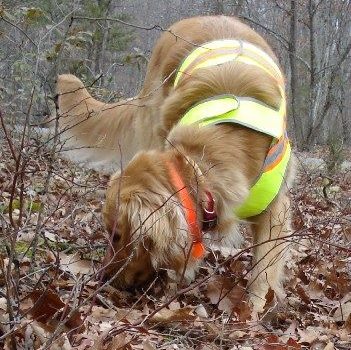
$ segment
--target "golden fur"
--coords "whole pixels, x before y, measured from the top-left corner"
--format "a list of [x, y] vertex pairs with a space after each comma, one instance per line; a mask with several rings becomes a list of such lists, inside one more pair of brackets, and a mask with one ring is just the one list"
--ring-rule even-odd
[[[276, 57], [261, 36], [233, 17], [213, 16], [186, 19], [175, 24], [161, 36], [156, 45], [149, 63], [144, 85], [139, 95], [132, 99], [113, 104], [104, 104], [92, 98], [79, 80], [71, 75], [60, 75], [58, 82], [60, 124], [65, 136], [69, 138], [68, 145], [80, 148], [73, 157], [104, 169], [122, 167], [111, 178], [107, 192], [103, 214], [106, 225], [114, 240], [106, 258], [106, 275], [111, 276], [115, 274], [116, 283], [122, 286], [132, 286], [147, 281], [156, 270], [163, 268], [175, 270], [179, 276], [185, 272], [185, 278], [191, 279], [198, 262], [188, 256], [191, 239], [181, 205], [170, 181], [166, 165], [167, 158], [175, 161], [200, 210], [205, 185], [215, 197], [219, 225], [205, 239], [224, 240], [235, 246], [240, 245], [242, 239], [238, 230], [238, 221], [232, 210], [243, 202], [260, 171], [271, 142], [270, 137], [238, 125], [220, 125], [201, 128], [194, 126], [178, 126], [177, 122], [189, 107], [206, 98], [221, 94], [231, 94], [256, 98], [273, 107], [278, 107], [281, 99], [276, 80], [257, 67], [235, 61], [194, 71], [189, 79], [182, 80], [175, 90], [173, 86], [174, 73], [180, 63], [196, 45], [222, 38], [242, 39], [261, 48], [276, 61]], [[288, 245], [278, 237], [289, 235], [290, 229], [288, 189], [292, 180], [289, 175], [279, 194], [265, 213], [250, 219], [254, 241], [254, 265], [249, 287], [251, 300], [257, 310], [261, 310], [265, 302], [265, 296], [269, 286], [275, 291], [278, 297], [282, 297], [281, 280], [283, 266], [282, 257]], [[197, 173], [184, 156], [193, 159], [204, 174], [200, 182]]]

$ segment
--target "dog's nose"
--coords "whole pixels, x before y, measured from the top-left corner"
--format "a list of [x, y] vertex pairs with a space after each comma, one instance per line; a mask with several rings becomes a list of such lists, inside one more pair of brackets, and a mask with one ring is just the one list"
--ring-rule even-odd
[[149, 281], [153, 275], [154, 272], [143, 268], [144, 269], [139, 269], [135, 271], [131, 272], [131, 271], [124, 276], [125, 282], [126, 285], [130, 287], [135, 288], [139, 287], [143, 285]]
[[104, 284], [105, 283], [109, 281], [110, 277], [111, 276], [107, 276], [107, 274], [103, 273], [102, 273], [101, 280]]
[[132, 287], [132, 288], [136, 287], [141, 283], [140, 281], [140, 277], [142, 274], [142, 272], [141, 271], [137, 271], [133, 272], [130, 271], [129, 273], [126, 273], [124, 277], [125, 283], [128, 287]]

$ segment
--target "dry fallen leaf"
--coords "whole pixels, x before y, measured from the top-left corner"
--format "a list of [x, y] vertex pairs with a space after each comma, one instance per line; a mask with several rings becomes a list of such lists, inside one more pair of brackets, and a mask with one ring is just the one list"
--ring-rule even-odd
[[94, 272], [92, 262], [89, 260], [85, 260], [81, 259], [78, 253], [73, 254], [71, 255], [67, 255], [63, 252], [59, 252], [60, 265], [60, 269], [71, 273], [75, 275], [82, 274], [91, 274]]
[[156, 348], [152, 345], [150, 341], [147, 340], [143, 342], [142, 347], [143, 345], [143, 350], [156, 350]]
[[240, 321], [245, 321], [251, 318], [251, 310], [248, 303], [247, 298], [247, 294], [244, 288], [239, 285], [229, 278], [221, 276], [215, 276], [208, 284], [206, 294], [210, 300], [212, 304], [218, 304], [218, 309], [226, 312], [230, 315], [234, 313], [237, 314]]
[[195, 313], [199, 316], [203, 318], [208, 318], [208, 314], [205, 308], [201, 303], [200, 305], [198, 305], [195, 309]]
[[333, 350], [335, 348], [333, 343], [331, 342], [329, 342], [324, 348], [323, 350]]
[[164, 308], [157, 312], [150, 320], [151, 322], [158, 323], [166, 324], [171, 322], [184, 321], [193, 321], [196, 317], [193, 313], [193, 307], [182, 307], [182, 308], [171, 310]]
[[248, 333], [245, 331], [237, 330], [235, 331], [231, 333], [230, 332], [229, 338], [236, 339], [242, 338], [246, 336], [247, 336]]
[[67, 317], [71, 310], [71, 307], [66, 305], [55, 292], [49, 289], [44, 290], [46, 291], [36, 290], [30, 293], [29, 297], [32, 301], [33, 305], [28, 311], [36, 321], [37, 319], [48, 330], [53, 330], [59, 323], [63, 322], [68, 329], [82, 332], [85, 328], [79, 311], [74, 311], [72, 315], [68, 319]]
[[320, 334], [319, 330], [312, 327], [308, 327], [304, 330], [300, 329], [298, 329], [298, 333], [300, 336], [300, 341], [301, 343], [305, 343], [312, 344], [320, 335]]
[[349, 301], [342, 304], [338, 307], [334, 313], [333, 317], [335, 321], [339, 322], [343, 321], [344, 322], [347, 320], [351, 313], [351, 301]]

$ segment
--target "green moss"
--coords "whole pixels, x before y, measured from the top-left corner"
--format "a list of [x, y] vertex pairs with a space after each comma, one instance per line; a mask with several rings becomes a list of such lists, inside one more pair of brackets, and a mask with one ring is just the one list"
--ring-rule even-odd
[[[24, 200], [23, 205], [23, 207], [25, 211], [34, 213], [39, 212], [44, 208], [43, 203], [39, 201], [30, 201]], [[8, 213], [10, 208], [10, 201], [0, 204], [0, 212], [3, 213]], [[19, 209], [21, 208], [21, 200], [16, 198], [12, 202], [12, 210]]]

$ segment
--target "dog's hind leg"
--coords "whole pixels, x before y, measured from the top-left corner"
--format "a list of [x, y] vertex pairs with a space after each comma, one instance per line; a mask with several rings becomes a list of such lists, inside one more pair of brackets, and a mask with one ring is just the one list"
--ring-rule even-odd
[[249, 284], [250, 299], [256, 312], [262, 312], [266, 302], [265, 297], [270, 287], [274, 292], [278, 300], [282, 300], [285, 294], [282, 288], [282, 277], [284, 266], [286, 260], [289, 243], [285, 237], [289, 235], [291, 231], [290, 222], [290, 201], [286, 194], [280, 194], [265, 212], [255, 217], [252, 224], [254, 242], [254, 258], [251, 278]]

